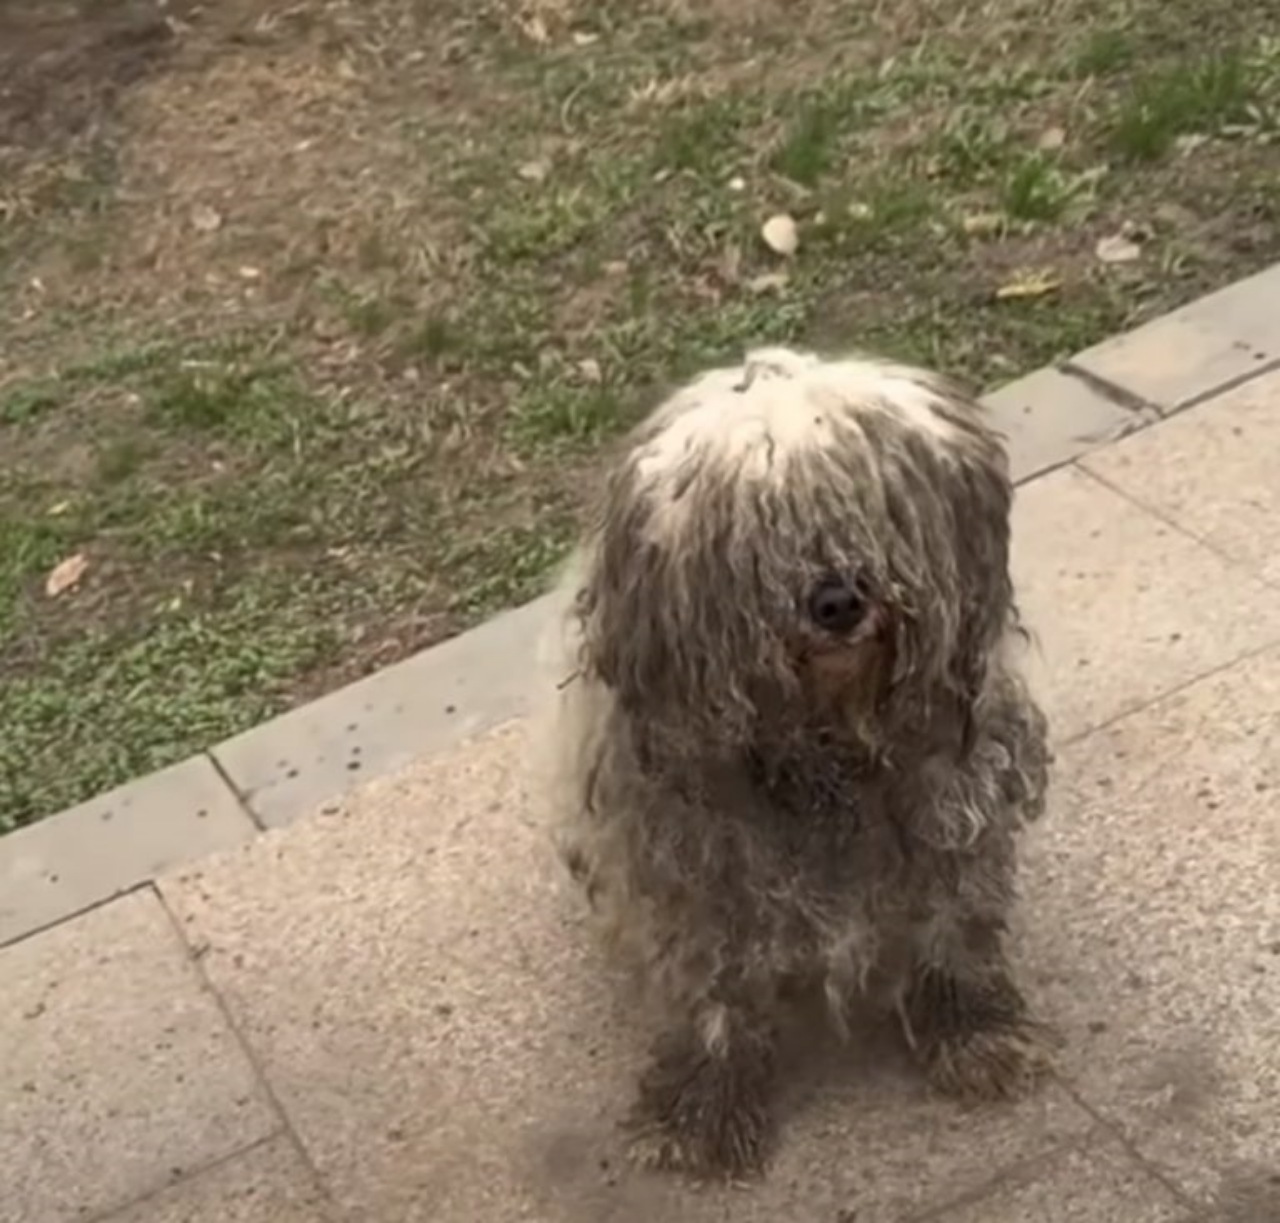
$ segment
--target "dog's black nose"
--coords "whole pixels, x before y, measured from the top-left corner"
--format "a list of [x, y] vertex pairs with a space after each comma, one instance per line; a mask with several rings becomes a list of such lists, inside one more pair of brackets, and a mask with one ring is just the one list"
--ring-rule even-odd
[[847, 633], [857, 626], [865, 611], [865, 599], [861, 591], [841, 578], [830, 576], [821, 580], [811, 593], [809, 601], [809, 612], [813, 622], [828, 633]]

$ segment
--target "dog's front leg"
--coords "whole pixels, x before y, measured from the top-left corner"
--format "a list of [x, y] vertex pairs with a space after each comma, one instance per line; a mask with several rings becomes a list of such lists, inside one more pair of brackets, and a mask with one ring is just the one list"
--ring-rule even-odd
[[1002, 910], [974, 900], [956, 902], [953, 895], [917, 933], [915, 963], [903, 997], [902, 1014], [907, 1034], [933, 1085], [947, 1094], [970, 1101], [1013, 1099], [1031, 1093], [1051, 1069], [1056, 1036], [1033, 1016], [1010, 969], [1004, 950], [1005, 925]]
[[683, 1171], [697, 1177], [716, 1179], [743, 1179], [762, 1172], [773, 1132], [772, 1103], [775, 1073], [776, 1035], [767, 1009], [741, 992], [712, 987], [654, 1045], [648, 1067], [641, 1077], [638, 1099], [630, 1119], [633, 1156], [650, 1166]]

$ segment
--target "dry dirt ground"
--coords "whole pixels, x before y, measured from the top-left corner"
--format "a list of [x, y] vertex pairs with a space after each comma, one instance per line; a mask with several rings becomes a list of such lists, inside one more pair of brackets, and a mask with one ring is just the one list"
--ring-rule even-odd
[[[168, 0], [0, 0], [0, 830], [23, 823], [213, 742], [291, 704], [420, 648], [535, 590], [568, 541], [603, 449], [670, 380], [761, 340], [866, 347], [941, 366], [985, 386], [1002, 381], [1280, 258], [1280, 37], [1271, 0], [892, 0], [526, 0]], [[762, 221], [780, 212], [799, 224], [799, 253], [783, 260], [759, 239]]]

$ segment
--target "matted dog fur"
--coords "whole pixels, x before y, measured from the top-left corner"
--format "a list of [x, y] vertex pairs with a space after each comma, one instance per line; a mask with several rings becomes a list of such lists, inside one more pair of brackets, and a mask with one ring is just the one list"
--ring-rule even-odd
[[1011, 647], [1020, 632], [1008, 568], [1011, 487], [1005, 450], [975, 401], [932, 373], [869, 359], [828, 361], [785, 349], [755, 351], [741, 367], [710, 371], [677, 392], [636, 429], [608, 481], [595, 518], [566, 573], [573, 605], [553, 735], [558, 767], [553, 795], [562, 855], [600, 919], [609, 946], [638, 971], [663, 1020], [629, 1120], [637, 1156], [698, 1175], [743, 1176], [762, 1169], [771, 1146], [779, 1007], [796, 986], [823, 990], [833, 1022], [842, 1029], [856, 1007], [892, 1007], [932, 1083], [963, 1098], [1007, 1098], [1034, 1087], [1049, 1064], [1050, 1037], [1029, 1014], [1004, 952], [1019, 829], [1042, 812], [1049, 765], [1045, 720], [1017, 672]]

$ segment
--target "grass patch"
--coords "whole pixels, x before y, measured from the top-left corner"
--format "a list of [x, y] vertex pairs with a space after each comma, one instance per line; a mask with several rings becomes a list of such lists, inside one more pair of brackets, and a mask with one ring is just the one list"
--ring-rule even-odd
[[1257, 77], [1240, 53], [1227, 52], [1151, 75], [1140, 81], [1115, 118], [1111, 139], [1116, 152], [1134, 161], [1159, 159], [1167, 154], [1180, 136], [1195, 135], [1213, 136], [1230, 124], [1247, 122], [1254, 117], [1252, 108], [1259, 98]]
[[461, 544], [447, 551], [441, 558], [442, 566], [453, 575], [459, 591], [453, 598], [453, 610], [471, 619], [481, 618], [524, 601], [543, 591], [549, 572], [569, 553], [576, 526], [570, 516], [551, 514], [536, 526], [511, 525], [478, 539]]
[[1055, 160], [1043, 154], [1034, 154], [1022, 158], [1011, 169], [1005, 181], [1001, 196], [1002, 209], [1008, 216], [1017, 220], [1036, 222], [1052, 222], [1060, 218], [1079, 189], [1079, 182], [1066, 175]]
[[814, 187], [832, 168], [835, 158], [835, 143], [839, 130], [837, 118], [830, 103], [820, 100], [806, 105], [797, 119], [788, 127], [783, 140], [772, 160], [773, 170], [796, 183], [808, 187]]
[[1136, 43], [1127, 29], [1110, 28], [1093, 31], [1086, 36], [1075, 57], [1075, 68], [1081, 76], [1107, 76], [1129, 68], [1136, 59]]
[[20, 825], [52, 809], [72, 805], [139, 775], [185, 758], [217, 738], [248, 727], [280, 710], [287, 702], [287, 683], [300, 669], [316, 664], [336, 644], [331, 630], [309, 618], [291, 618], [292, 591], [255, 585], [241, 588], [230, 599], [199, 610], [163, 610], [145, 628], [94, 633], [55, 652], [40, 670], [6, 683], [6, 725], [0, 741], [0, 833]]

